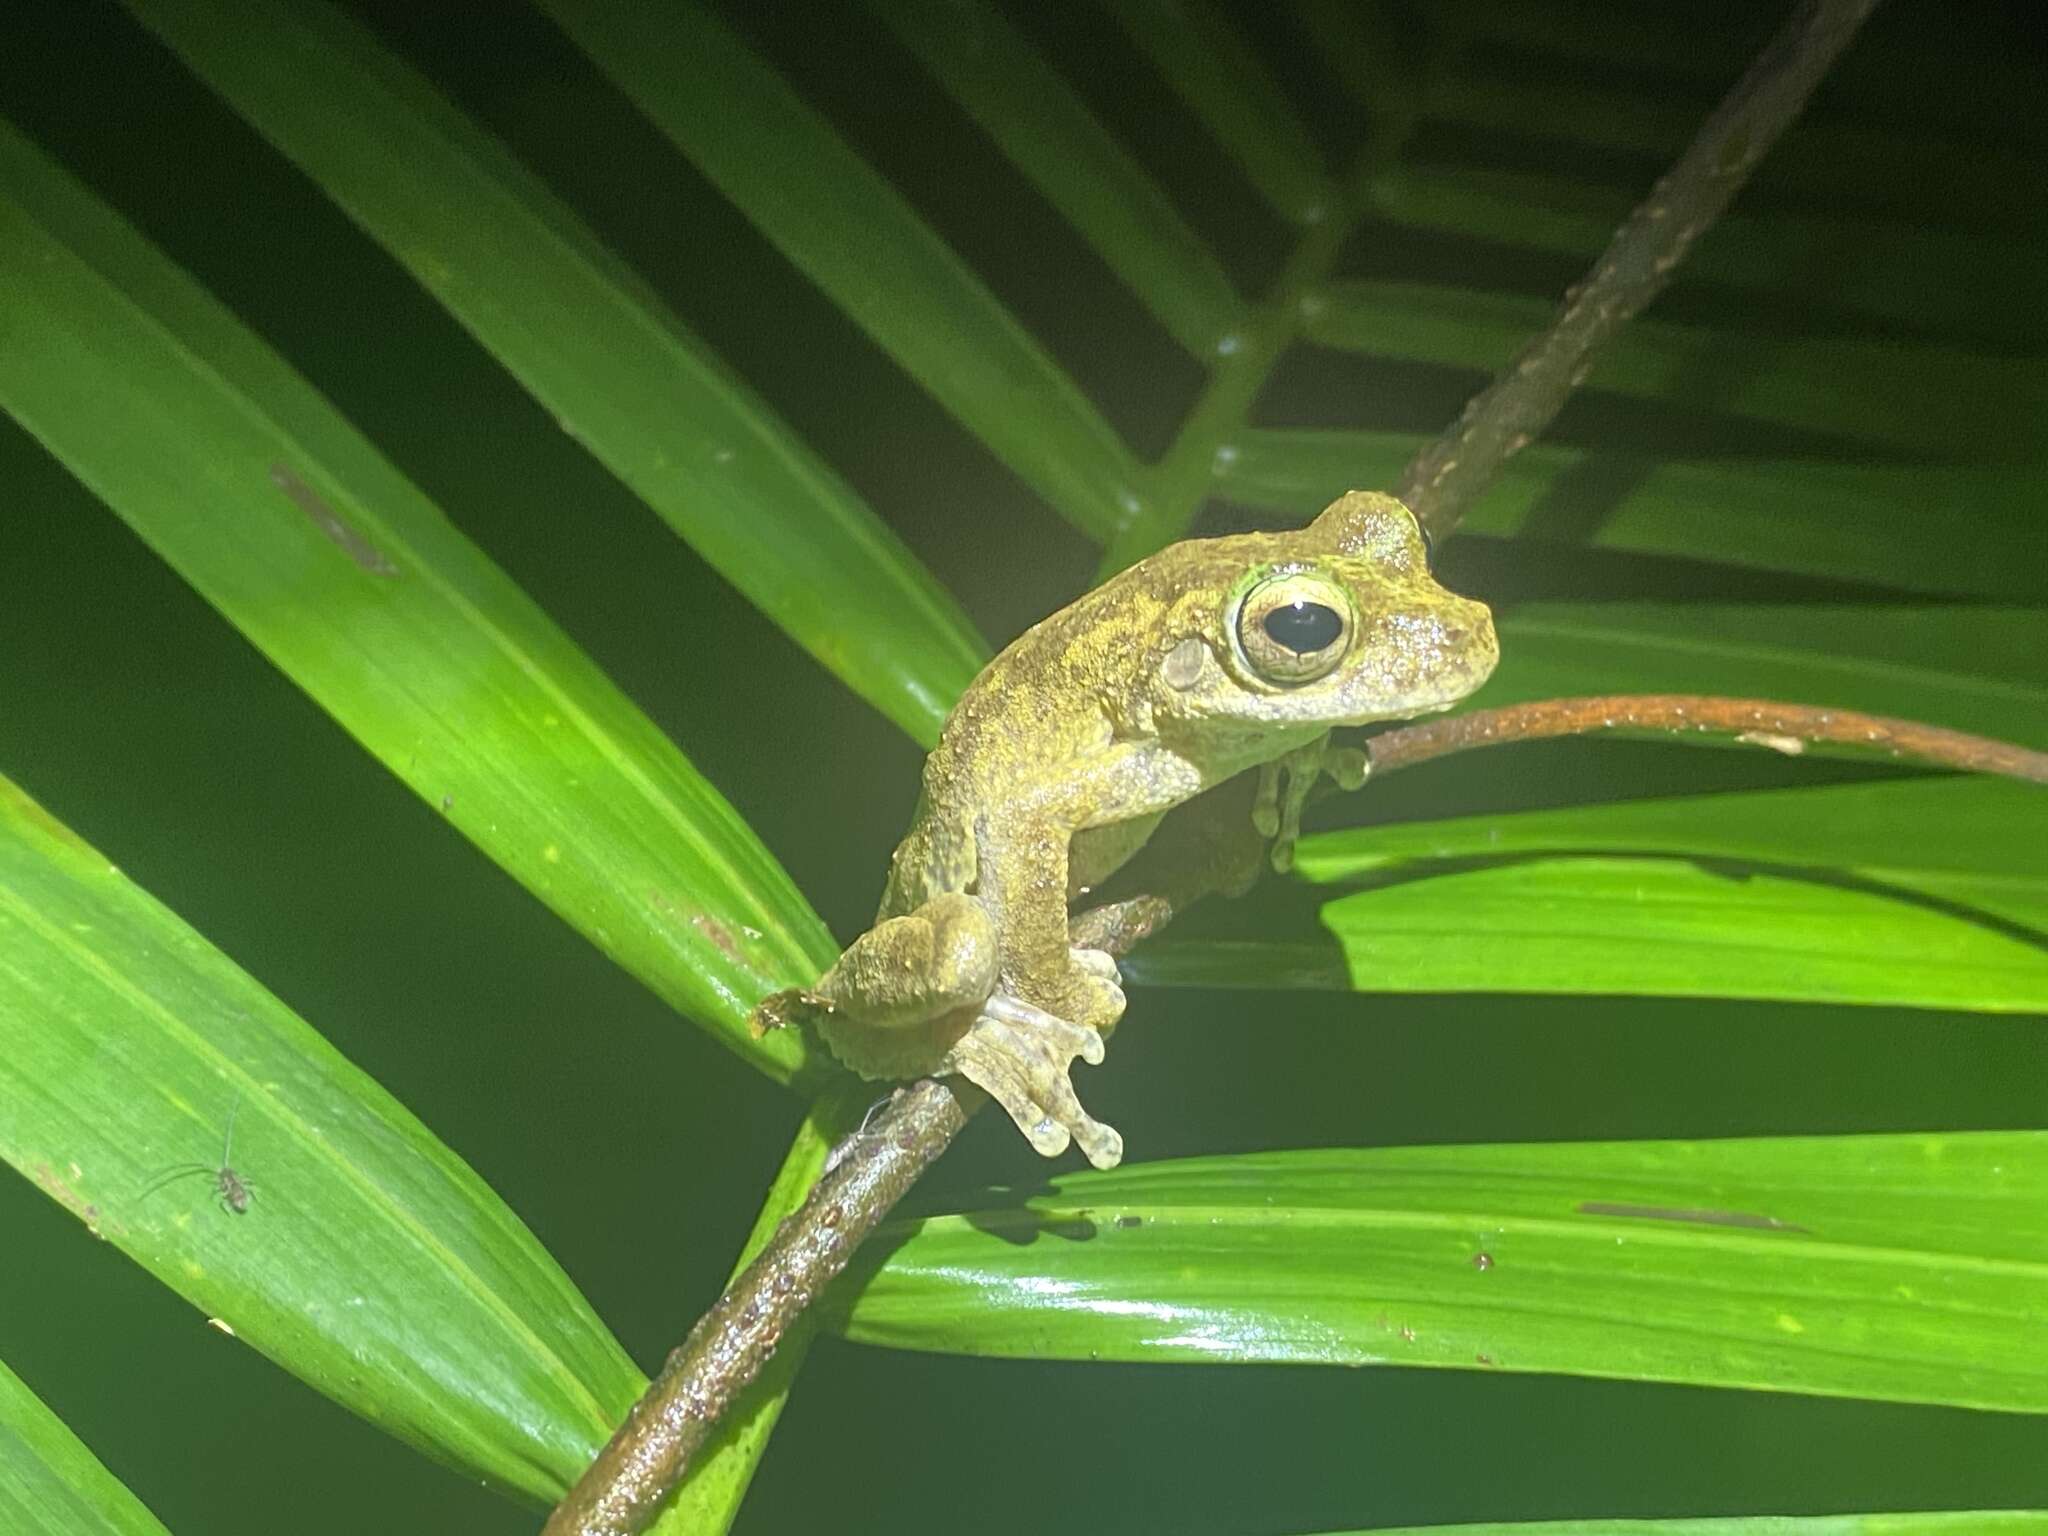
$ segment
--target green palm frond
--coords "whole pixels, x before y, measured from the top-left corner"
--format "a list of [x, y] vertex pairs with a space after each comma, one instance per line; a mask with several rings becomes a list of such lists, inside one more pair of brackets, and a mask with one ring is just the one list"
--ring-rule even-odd
[[[147, 101], [166, 71], [260, 135], [266, 180], [187, 226], [83, 145], [142, 145], [20, 76], [0, 123], [0, 407], [22, 428], [0, 451], [49, 455], [421, 803], [625, 972], [772, 1082], [820, 1092], [837, 1079], [796, 1034], [748, 1035], [753, 1000], [812, 979], [867, 900], [889, 842], [853, 758], [891, 750], [830, 701], [839, 684], [919, 745], [1031, 601], [1200, 531], [1298, 523], [1345, 488], [1383, 486], [1546, 317], [1776, 19], [1593, 0], [1395, 5], [877, 0], [836, 12], [555, 0], [504, 18], [509, 76], [486, 79], [489, 27], [316, 0], [131, 0], [103, 54], [111, 101]], [[1515, 458], [1442, 559], [1501, 614], [1504, 662], [1483, 703], [1583, 692], [1704, 691], [1834, 703], [2048, 746], [2048, 579], [2039, 557], [2045, 384], [2037, 88], [1988, 12], [1962, 27], [1900, 3], [1880, 18], [1649, 316], [1600, 360], [1552, 436]], [[829, 1322], [872, 1344], [1007, 1357], [1422, 1363], [2042, 1412], [2039, 1130], [1914, 1124], [1915, 1136], [1792, 1135], [1300, 1152], [1288, 1104], [1245, 1104], [1230, 1127], [1182, 1123], [1176, 1088], [1135, 1083], [1124, 1120], [1259, 1150], [1066, 1178], [1048, 1192], [911, 1223]], [[37, 750], [92, 684], [0, 694], [29, 731], [0, 730], [0, 838], [0, 1155], [174, 1290], [340, 1403], [479, 1479], [543, 1500], [574, 1475], [640, 1379], [562, 1266], [454, 1152], [313, 1031], [323, 1015], [158, 904], [71, 833], [112, 790]], [[1655, 758], [1596, 750], [1366, 796], [1348, 828], [1306, 838], [1291, 882], [1205, 914], [1131, 960], [1133, 980], [1218, 989], [1244, 1015], [1322, 993], [1456, 993], [1477, 1019], [1512, 1020], [1519, 993], [1669, 999], [1703, 1030], [1747, 1005], [1790, 1021], [1908, 1007], [1927, 1024], [2043, 1010], [2047, 815], [2038, 791], [1850, 762], [1743, 759], [1682, 744]], [[734, 590], [746, 630], [716, 665], [686, 653], [688, 732], [542, 595], [487, 520], [393, 423], [454, 445], [476, 414], [541, 433], [705, 564], [684, 606]], [[158, 1529], [1, 1367], [0, 1527]], [[362, 313], [338, 350], [395, 401], [378, 423], [277, 320], [297, 303], [352, 308], [368, 264], [446, 313], [502, 396], [447, 399], [410, 375], [438, 346]], [[370, 243], [252, 306], [227, 250], [317, 194]], [[211, 1156], [210, 1127], [245, 1100], [237, 1135], [271, 1190], [242, 1218], [191, 1200], [129, 1201], [155, 1164]], [[662, 1530], [724, 1529], [765, 1445], [777, 1397], [713, 1461]], [[2016, 1514], [1644, 1524], [1643, 1531], [2034, 1529]], [[520, 503], [566, 569], [622, 547], [550, 484]], [[693, 1166], [634, 1230], [689, 1228], [707, 1189], [760, 1185], [760, 1168]], [[763, 1222], [794, 1206], [852, 1101], [844, 1088], [801, 1134]], [[1371, 1074], [1376, 1046], [1273, 1036], [1260, 1046], [1335, 1082]], [[751, 745], [792, 709], [821, 721], [800, 764]], [[672, 1089], [683, 1119], [739, 1092], [704, 1066]], [[1137, 1002], [1122, 1051], [1196, 995], [1173, 989]], [[605, 1156], [661, 1157], [655, 1127], [606, 1125]], [[612, 1026], [562, 1021], [565, 1054]], [[776, 829], [762, 806], [819, 803]]]

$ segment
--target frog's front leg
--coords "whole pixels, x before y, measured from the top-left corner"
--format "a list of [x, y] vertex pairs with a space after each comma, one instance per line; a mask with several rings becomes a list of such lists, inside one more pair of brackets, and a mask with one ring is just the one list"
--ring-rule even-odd
[[1027, 826], [1007, 825], [999, 836], [983, 830], [979, 840], [979, 897], [1002, 936], [1002, 976], [976, 1021], [950, 1048], [946, 1063], [995, 1096], [1037, 1151], [1050, 1157], [1064, 1151], [1071, 1138], [1097, 1168], [1114, 1167], [1122, 1157], [1122, 1139], [1115, 1130], [1089, 1117], [1075, 1096], [1069, 1073], [1076, 1056], [1094, 1065], [1103, 1059], [1102, 1037], [1120, 1018], [1125, 1001], [1113, 959], [1103, 951], [1068, 947], [1066, 902], [1069, 829], [1055, 820]]
[[1253, 808], [1253, 825], [1260, 835], [1272, 839], [1270, 856], [1273, 869], [1283, 873], [1292, 867], [1295, 841], [1299, 838], [1301, 813], [1319, 778], [1326, 774], [1343, 789], [1354, 790], [1364, 785], [1369, 766], [1368, 756], [1357, 748], [1334, 746], [1327, 732], [1313, 742], [1261, 765]]

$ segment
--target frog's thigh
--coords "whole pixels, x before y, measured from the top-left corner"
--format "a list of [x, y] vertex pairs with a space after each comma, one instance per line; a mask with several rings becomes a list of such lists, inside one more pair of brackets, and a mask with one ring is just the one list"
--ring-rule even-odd
[[936, 896], [909, 914], [881, 921], [849, 947], [813, 990], [858, 1022], [877, 1029], [909, 1028], [984, 1002], [997, 985], [1000, 957], [994, 927], [983, 905], [971, 895], [949, 893]]

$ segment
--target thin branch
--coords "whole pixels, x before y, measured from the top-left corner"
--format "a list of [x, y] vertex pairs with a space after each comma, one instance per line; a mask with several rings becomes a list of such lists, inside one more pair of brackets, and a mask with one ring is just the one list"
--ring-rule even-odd
[[1696, 239], [1713, 223], [1781, 132], [1797, 117], [1817, 84], [1876, 4], [1876, 0], [1804, 0], [1702, 127], [1686, 151], [1624, 222], [1591, 272], [1568, 292], [1557, 316], [1489, 386], [1469, 401], [1458, 421], [1410, 461], [1395, 492], [1438, 538], [1450, 532], [1511, 456], [1543, 432], [1590, 367], [1592, 355], [1661, 291]]
[[775, 1234], [669, 1357], [634, 1409], [547, 1522], [542, 1536], [635, 1536], [650, 1524], [735, 1395], [755, 1379], [793, 1323], [846, 1264], [858, 1246], [952, 1139], [983, 1096], [971, 1087], [926, 1079], [900, 1089], [870, 1125], [843, 1142], [801, 1209], [781, 1223]]
[[1864, 747], [1931, 765], [2048, 783], [2048, 755], [2013, 744], [1912, 721], [1845, 710], [1721, 696], [1652, 694], [1552, 699], [1472, 712], [1381, 732], [1365, 743], [1373, 774], [1382, 773], [1469, 748], [1615, 729], [1722, 732], [1756, 745], [1795, 755], [1811, 742]]
[[[840, 1143], [802, 1207], [785, 1220], [666, 1362], [620, 1428], [549, 1519], [542, 1536], [635, 1536], [652, 1523], [668, 1493], [679, 1483], [733, 1398], [755, 1379], [806, 1308], [843, 1269], [864, 1240], [987, 1100], [987, 1094], [964, 1080], [925, 1079], [900, 1087], [867, 1124]], [[1167, 924], [1178, 911], [1218, 889], [1240, 889], [1257, 869], [1265, 841], [1252, 832], [1248, 794], [1234, 815], [1199, 820], [1184, 839], [1167, 838], [1147, 880], [1152, 892], [1092, 908], [1073, 919], [1072, 941], [1120, 957]], [[1222, 797], [1244, 787], [1232, 784], [1210, 793]]]

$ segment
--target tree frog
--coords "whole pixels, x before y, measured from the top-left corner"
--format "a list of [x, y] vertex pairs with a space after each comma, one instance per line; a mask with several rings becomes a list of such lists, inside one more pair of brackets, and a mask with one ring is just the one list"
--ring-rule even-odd
[[877, 920], [808, 992], [771, 997], [755, 1012], [758, 1026], [782, 1022], [794, 1003], [814, 1009], [823, 1039], [846, 1065], [870, 1079], [959, 1073], [990, 1092], [1038, 1152], [1055, 1157], [1074, 1142], [1099, 1169], [1117, 1165], [1123, 1140], [1081, 1108], [1068, 1074], [1076, 1057], [1095, 1065], [1126, 1003], [1115, 961], [1103, 950], [1069, 945], [1069, 909], [1139, 850], [1169, 809], [1238, 774], [1259, 774], [1252, 819], [1284, 869], [1308, 792], [1324, 773], [1350, 788], [1364, 781], [1364, 754], [1330, 745], [1329, 730], [1443, 710], [1484, 682], [1499, 654], [1488, 608], [1443, 589], [1430, 575], [1421, 530], [1403, 503], [1385, 495], [1349, 492], [1303, 529], [1184, 541], [1160, 550], [1030, 629], [1001, 652], [959, 698], [926, 765], [913, 826], [895, 851]]

